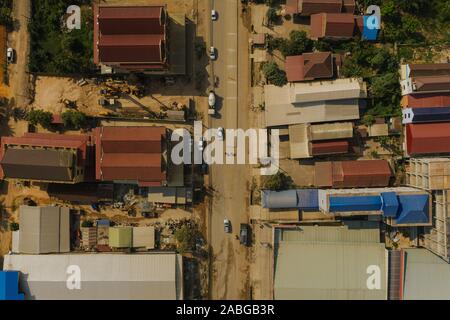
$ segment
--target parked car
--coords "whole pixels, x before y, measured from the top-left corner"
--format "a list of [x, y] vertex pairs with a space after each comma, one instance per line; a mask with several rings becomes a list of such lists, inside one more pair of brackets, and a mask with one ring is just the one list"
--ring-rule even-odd
[[225, 131], [223, 127], [219, 127], [217, 131], [217, 138], [221, 141], [225, 140], [224, 139], [225, 133]]
[[230, 233], [232, 232], [232, 228], [231, 221], [229, 219], [225, 219], [224, 222], [224, 229], [225, 233]]
[[250, 244], [250, 226], [247, 224], [241, 224], [240, 227], [240, 242], [242, 245], [249, 246]]
[[216, 48], [214, 47], [210, 47], [209, 54], [209, 56], [211, 60], [215, 60], [217, 59]]
[[15, 59], [15, 50], [12, 48], [7, 48], [7, 62], [10, 63], [14, 63]]
[[218, 15], [216, 10], [213, 9], [211, 12], [211, 17], [212, 21], [216, 21], [218, 19]]

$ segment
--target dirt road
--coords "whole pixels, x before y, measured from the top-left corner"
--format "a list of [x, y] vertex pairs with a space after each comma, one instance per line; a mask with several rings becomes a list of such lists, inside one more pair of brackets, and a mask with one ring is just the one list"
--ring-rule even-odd
[[[244, 165], [216, 165], [211, 167], [211, 179], [214, 192], [209, 222], [210, 240], [213, 255], [210, 294], [212, 299], [249, 299], [249, 276], [248, 249], [240, 244], [236, 237], [239, 233], [240, 223], [248, 223], [248, 184], [250, 168]], [[219, 77], [219, 85], [216, 91], [219, 102], [218, 108], [219, 116], [211, 121], [210, 125], [215, 128], [222, 127], [226, 129], [238, 128], [247, 129], [248, 125], [248, 60], [248, 36], [247, 31], [242, 25], [240, 17], [241, 8], [239, 2], [235, 0], [217, 0], [211, 2], [211, 8], [215, 8], [220, 18], [212, 24], [212, 45], [217, 49], [218, 58], [213, 67], [214, 75]], [[224, 234], [224, 218], [231, 219], [233, 230], [232, 234]]]
[[19, 1], [13, 1], [13, 9], [14, 31], [10, 33], [8, 41], [9, 46], [15, 49], [17, 57], [16, 58], [16, 63], [9, 65], [8, 72], [8, 76], [10, 98], [14, 98], [16, 107], [26, 108], [30, 102], [30, 76], [28, 72], [28, 62], [30, 50], [30, 39], [28, 29], [28, 25], [31, 14], [31, 0], [21, 0]]

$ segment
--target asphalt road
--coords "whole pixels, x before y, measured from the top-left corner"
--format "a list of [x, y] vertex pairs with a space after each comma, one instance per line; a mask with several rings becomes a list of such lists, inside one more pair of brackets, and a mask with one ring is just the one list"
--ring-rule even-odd
[[[241, 165], [215, 165], [210, 167], [211, 180], [214, 192], [209, 221], [210, 243], [213, 255], [211, 286], [211, 299], [249, 299], [248, 290], [249, 271], [248, 254], [248, 249], [241, 245], [236, 238], [239, 233], [240, 223], [248, 223], [248, 184], [249, 170], [247, 166]], [[218, 58], [212, 65], [213, 75], [219, 78], [219, 84], [215, 91], [218, 98], [218, 116], [208, 122], [214, 128], [222, 127], [226, 129], [247, 128], [248, 59], [248, 41], [247, 32], [241, 24], [240, 14], [241, 9], [239, 0], [217, 0], [211, 1], [211, 5], [218, 13], [218, 20], [211, 23], [212, 32], [210, 41], [217, 50]], [[224, 218], [231, 220], [233, 230], [232, 234], [225, 234], [224, 229]]]

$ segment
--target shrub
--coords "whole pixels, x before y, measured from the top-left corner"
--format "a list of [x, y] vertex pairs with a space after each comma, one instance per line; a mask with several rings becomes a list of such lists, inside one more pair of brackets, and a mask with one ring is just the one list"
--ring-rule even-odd
[[14, 232], [19, 230], [19, 224], [16, 222], [11, 222], [9, 226], [11, 231]]
[[282, 172], [278, 172], [277, 174], [263, 177], [261, 189], [266, 190], [279, 191], [284, 190], [291, 189], [295, 187], [292, 178], [288, 176]]
[[285, 71], [279, 69], [279, 68], [275, 62], [267, 62], [262, 65], [262, 70], [265, 76], [269, 82], [277, 86], [282, 86], [286, 84], [287, 82], [287, 77]]
[[65, 127], [70, 128], [74, 128], [72, 129], [78, 130], [83, 127], [86, 123], [86, 118], [85, 114], [79, 111], [75, 110], [68, 110], [61, 114], [61, 116]]
[[36, 110], [32, 109], [34, 110], [29, 111], [26, 117], [26, 120], [30, 122], [33, 125], [37, 125], [39, 124], [45, 128], [47, 128], [51, 126], [53, 120], [53, 116], [51, 112], [49, 112], [41, 110]]

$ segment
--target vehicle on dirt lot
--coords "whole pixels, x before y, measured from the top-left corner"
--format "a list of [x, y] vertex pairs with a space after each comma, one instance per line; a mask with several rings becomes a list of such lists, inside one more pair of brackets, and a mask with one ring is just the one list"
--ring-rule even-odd
[[229, 219], [225, 219], [224, 222], [224, 229], [225, 233], [230, 233], [232, 232], [232, 228], [231, 221]]
[[241, 245], [249, 246], [250, 244], [250, 226], [247, 224], [241, 224], [240, 227], [240, 237], [239, 237]]
[[8, 48], [7, 51], [7, 62], [10, 63], [14, 63], [15, 59], [15, 50], [12, 48]]

